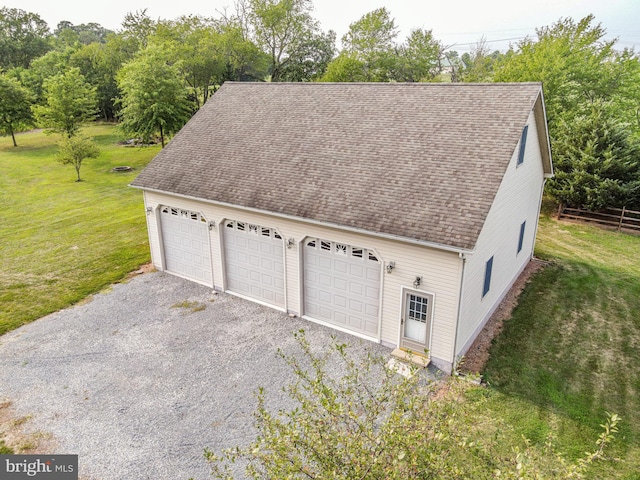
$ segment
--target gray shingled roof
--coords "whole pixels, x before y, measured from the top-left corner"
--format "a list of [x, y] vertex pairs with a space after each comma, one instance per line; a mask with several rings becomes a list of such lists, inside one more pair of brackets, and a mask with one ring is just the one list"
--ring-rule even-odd
[[503, 84], [433, 84], [225, 83], [133, 182], [131, 186], [199, 198], [286, 215], [464, 249], [473, 248], [529, 114], [542, 90], [539, 83]]

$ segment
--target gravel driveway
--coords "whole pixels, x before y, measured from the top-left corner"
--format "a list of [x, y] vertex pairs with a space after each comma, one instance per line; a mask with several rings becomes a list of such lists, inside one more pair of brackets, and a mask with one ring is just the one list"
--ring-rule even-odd
[[266, 387], [271, 407], [285, 406], [286, 399], [281, 390], [292, 378], [284, 362], [275, 355], [277, 347], [291, 353], [297, 347], [291, 333], [303, 327], [314, 344], [326, 345], [333, 334], [353, 345], [352, 354], [362, 355], [367, 349], [389, 356], [389, 349], [319, 326], [226, 294], [213, 294], [211, 289], [170, 275], [156, 272], [139, 276], [93, 297], [92, 301], [53, 314], [0, 337], [0, 400], [11, 399], [17, 415], [32, 415], [27, 427], [33, 430], [52, 434], [56, 445], [54, 453], [79, 454], [80, 477], [95, 480], [208, 478], [209, 470], [203, 456], [204, 446], [216, 450], [250, 441], [255, 435], [251, 416], [256, 404], [254, 393], [259, 385]]

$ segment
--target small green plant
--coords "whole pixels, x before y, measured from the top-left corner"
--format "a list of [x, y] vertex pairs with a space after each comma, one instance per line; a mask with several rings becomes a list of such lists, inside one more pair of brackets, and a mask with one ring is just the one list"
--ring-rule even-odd
[[188, 310], [192, 313], [205, 310], [206, 308], [206, 304], [195, 301], [188, 301], [186, 300], [175, 304], [170, 307], [173, 308], [179, 308]]
[[5, 444], [4, 440], [0, 439], [0, 454], [9, 455], [16, 453], [9, 447]]
[[[265, 388], [258, 388], [257, 408], [254, 414], [257, 438], [245, 447], [238, 446], [218, 453], [205, 449], [205, 458], [210, 462], [213, 478], [234, 479], [233, 465], [244, 465], [246, 477], [254, 479], [371, 479], [476, 478], [580, 478], [591, 463], [603, 457], [603, 451], [613, 440], [619, 420], [618, 415], [610, 415], [598, 440], [597, 449], [572, 464], [554, 451], [551, 440], [543, 448], [516, 434], [507, 422], [486, 416], [486, 395], [470, 394], [489, 390], [459, 380], [454, 376], [437, 384], [429, 383], [425, 389], [425, 377], [416, 370], [413, 375], [403, 376], [388, 367], [384, 358], [370, 354], [364, 359], [351, 355], [347, 345], [336, 341], [319, 353], [314, 352], [302, 330], [295, 334], [301, 354], [288, 355], [278, 352], [295, 374], [295, 381], [284, 389], [295, 405], [292, 409], [274, 412], [269, 408]], [[333, 375], [329, 372], [342, 370], [344, 375]]]

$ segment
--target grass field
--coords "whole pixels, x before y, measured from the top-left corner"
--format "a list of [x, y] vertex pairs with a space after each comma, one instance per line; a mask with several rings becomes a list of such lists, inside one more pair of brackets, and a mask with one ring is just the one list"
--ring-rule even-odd
[[[159, 151], [159, 147], [124, 147], [116, 144], [120, 138], [115, 126], [107, 124], [97, 124], [86, 128], [83, 133], [93, 137], [101, 150], [99, 158], [86, 160], [81, 169], [82, 182], [76, 182], [75, 168], [55, 162], [56, 135], [47, 136], [39, 131], [17, 135], [18, 147], [12, 147], [11, 137], [0, 137], [0, 268], [0, 334], [76, 302], [118, 280], [150, 259], [141, 191], [127, 187], [137, 173]], [[136, 169], [130, 173], [110, 173], [111, 167], [127, 165]]]
[[612, 453], [624, 461], [601, 464], [593, 470], [593, 478], [640, 478], [640, 260], [640, 237], [603, 230], [593, 226], [561, 223], [543, 215], [538, 234], [537, 255], [553, 263], [537, 275], [523, 293], [512, 318], [494, 344], [484, 376], [496, 393], [494, 409], [508, 414], [530, 439], [542, 442], [548, 433], [555, 433], [563, 450], [574, 456], [580, 456], [590, 439], [594, 440], [607, 411], [616, 413], [623, 418]]

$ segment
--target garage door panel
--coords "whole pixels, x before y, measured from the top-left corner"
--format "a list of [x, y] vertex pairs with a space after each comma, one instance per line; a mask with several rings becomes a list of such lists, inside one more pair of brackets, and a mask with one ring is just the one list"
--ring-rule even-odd
[[349, 318], [349, 324], [360, 330], [364, 330], [365, 328], [365, 324], [361, 317], [352, 315], [350, 315]]
[[364, 267], [363, 267], [359, 265], [351, 265], [350, 268], [350, 274], [354, 276], [355, 277], [361, 278], [365, 278], [364, 271], [365, 271]]
[[347, 273], [348, 269], [348, 265], [344, 262], [339, 260], [335, 260], [337, 261], [334, 261], [334, 270], [335, 272], [344, 274]]
[[347, 319], [347, 315], [346, 315], [341, 312], [335, 312], [334, 315], [335, 322], [344, 326], [348, 325]]
[[331, 271], [333, 266], [331, 258], [326, 258], [320, 257], [317, 259], [318, 265], [319, 267], [326, 270]]
[[365, 249], [318, 239], [307, 239], [304, 243], [304, 295], [305, 315], [359, 333], [371, 336], [377, 336], [379, 319], [380, 263], [374, 254]]
[[274, 266], [273, 262], [267, 258], [264, 258], [260, 259], [260, 267], [267, 270], [273, 270]]
[[379, 281], [380, 279], [380, 273], [379, 269], [375, 270], [371, 269], [367, 269], [366, 274], [366, 278], [369, 280], [375, 281]]
[[225, 257], [228, 289], [232, 292], [238, 293], [275, 306], [284, 307], [284, 244], [281, 236], [273, 229], [238, 221], [231, 220], [224, 222], [225, 252]]
[[260, 245], [256, 240], [252, 239], [248, 239], [246, 243], [247, 244], [247, 248], [249, 251], [258, 252], [260, 251]]
[[260, 252], [269, 256], [273, 255], [273, 245], [270, 245], [263, 242], [259, 246]]
[[259, 257], [255, 255], [252, 254], [248, 255], [248, 265], [251, 267], [255, 268], [259, 268], [261, 264], [260, 257]]
[[337, 290], [341, 290], [344, 291], [348, 289], [347, 287], [349, 283], [345, 279], [341, 278], [334, 278], [334, 285]]
[[165, 270], [208, 285], [212, 284], [212, 274], [208, 226], [203, 216], [196, 212], [163, 205], [160, 209], [160, 226], [162, 234]]
[[376, 301], [379, 297], [379, 288], [371, 287], [367, 286], [366, 289], [366, 297], [370, 299], [376, 299]]
[[363, 303], [359, 301], [351, 299], [349, 302], [349, 307], [350, 311], [357, 313], [363, 314], [364, 312], [363, 307]]
[[346, 308], [347, 306], [347, 298], [339, 295], [335, 295], [333, 299], [335, 305], [339, 307]]
[[373, 317], [373, 318], [377, 317], [378, 312], [376, 308], [373, 305], [369, 304], [365, 304], [365, 312], [364, 312], [367, 317]]

